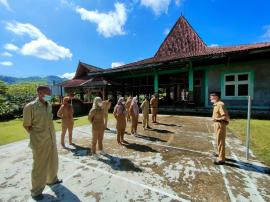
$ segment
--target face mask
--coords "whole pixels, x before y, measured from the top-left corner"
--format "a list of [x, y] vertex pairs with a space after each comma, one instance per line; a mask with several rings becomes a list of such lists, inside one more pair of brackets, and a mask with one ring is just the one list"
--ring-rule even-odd
[[46, 100], [46, 102], [51, 101], [51, 98], [53, 98], [49, 95], [45, 95], [43, 98], [45, 102]]
[[138, 100], [135, 100], [135, 103], [138, 103]]
[[122, 102], [122, 105], [125, 105], [125, 102]]

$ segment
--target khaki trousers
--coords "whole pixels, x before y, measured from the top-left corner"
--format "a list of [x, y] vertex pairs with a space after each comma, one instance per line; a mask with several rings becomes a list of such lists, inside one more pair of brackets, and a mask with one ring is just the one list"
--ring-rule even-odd
[[108, 120], [108, 113], [105, 113], [105, 128], [107, 128]]
[[138, 116], [134, 115], [132, 116], [131, 117], [132, 122], [131, 126], [131, 130], [132, 134], [133, 132], [137, 132], [138, 120], [139, 116], [137, 115]]
[[55, 144], [49, 143], [38, 148], [32, 149], [33, 157], [32, 179], [32, 184], [31, 195], [34, 196], [40, 195], [44, 189], [47, 183], [53, 183], [58, 180], [57, 176], [58, 168], [58, 157], [57, 148]]
[[95, 154], [96, 154], [96, 145], [98, 142], [98, 148], [99, 150], [103, 150], [103, 142], [104, 130], [92, 130], [92, 153]]
[[147, 127], [145, 126], [149, 127], [149, 114], [143, 114], [143, 128]]
[[216, 135], [217, 141], [217, 146], [218, 158], [216, 158], [220, 161], [225, 161], [225, 146], [226, 130], [226, 124], [221, 122], [214, 122], [214, 131]]

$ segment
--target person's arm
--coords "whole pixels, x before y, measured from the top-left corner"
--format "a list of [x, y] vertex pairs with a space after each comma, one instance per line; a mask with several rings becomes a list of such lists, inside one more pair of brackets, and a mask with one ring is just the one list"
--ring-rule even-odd
[[62, 104], [57, 113], [57, 115], [60, 119], [61, 118], [63, 117], [63, 106]]
[[95, 114], [95, 110], [90, 109], [92, 110], [89, 111], [88, 118], [88, 119], [90, 122], [91, 124], [93, 122]]
[[145, 103], [145, 101], [143, 101], [143, 102], [140, 106], [141, 109], [143, 110]]
[[32, 129], [32, 106], [28, 104], [28, 105], [25, 106], [23, 110], [23, 126], [28, 133], [30, 134], [30, 133]]
[[113, 114], [116, 119], [118, 115], [117, 112], [117, 106], [115, 106], [113, 113]]
[[228, 119], [225, 106], [222, 104], [218, 105], [218, 107], [217, 111], [218, 111], [220, 115], [220, 117], [217, 117], [213, 120], [216, 121], [224, 121], [228, 122]]

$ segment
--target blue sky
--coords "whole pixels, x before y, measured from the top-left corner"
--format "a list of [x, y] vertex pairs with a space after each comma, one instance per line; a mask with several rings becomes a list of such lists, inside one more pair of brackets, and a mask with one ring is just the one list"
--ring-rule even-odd
[[166, 36], [167, 33], [182, 13], [201, 37], [207, 45], [234, 45], [270, 41], [270, 16], [269, 12], [270, 0], [259, 0], [255, 1], [247, 0], [117, 0], [37, 0], [0, 0], [0, 75], [17, 76], [17, 77], [54, 75], [70, 77], [75, 73], [79, 59], [86, 63], [105, 68], [110, 68], [115, 65], [124, 64], [153, 56]]

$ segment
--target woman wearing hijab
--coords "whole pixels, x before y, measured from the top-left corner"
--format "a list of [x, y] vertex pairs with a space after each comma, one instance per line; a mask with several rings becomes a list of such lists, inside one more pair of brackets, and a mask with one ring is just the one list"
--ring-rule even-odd
[[104, 111], [102, 107], [102, 100], [100, 97], [96, 97], [94, 100], [93, 106], [89, 112], [88, 119], [92, 125], [92, 153], [95, 158], [97, 158], [96, 153], [96, 145], [98, 141], [98, 147], [101, 152], [99, 153], [104, 154], [106, 153], [103, 150], [103, 139], [105, 127], [104, 115]]
[[128, 144], [128, 142], [124, 140], [124, 136], [126, 127], [126, 116], [127, 112], [125, 106], [125, 102], [123, 97], [120, 97], [117, 104], [116, 105], [114, 109], [114, 110], [113, 114], [116, 119], [117, 138], [117, 141], [119, 145]]
[[65, 135], [67, 130], [68, 130], [69, 138], [69, 145], [72, 145], [72, 132], [74, 123], [73, 118], [73, 114], [74, 112], [72, 107], [70, 103], [70, 101], [71, 101], [69, 97], [65, 97], [64, 96], [63, 103], [57, 113], [57, 116], [62, 119], [62, 125], [61, 140], [61, 144], [64, 149], [65, 147]]
[[133, 135], [137, 135], [137, 129], [139, 114], [139, 107], [137, 103], [138, 103], [137, 97], [133, 97], [129, 111], [131, 118], [132, 122], [131, 129], [131, 134]]

